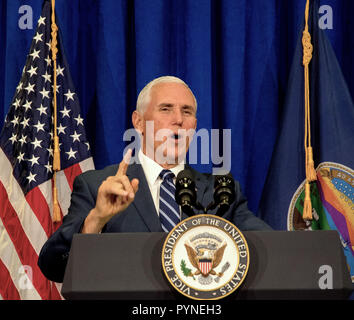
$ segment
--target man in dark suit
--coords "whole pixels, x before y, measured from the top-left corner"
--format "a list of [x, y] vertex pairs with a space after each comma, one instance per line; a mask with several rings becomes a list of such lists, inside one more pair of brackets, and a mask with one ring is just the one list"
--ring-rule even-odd
[[[167, 192], [160, 172], [167, 173], [174, 179], [170, 180], [172, 187], [178, 173], [187, 166], [194, 173], [197, 192], [197, 201], [206, 207], [213, 199], [214, 176], [207, 174], [202, 174], [192, 169], [180, 159], [184, 159], [191, 141], [185, 136], [183, 148], [181, 148], [182, 132], [187, 132], [191, 129], [196, 129], [197, 123], [196, 114], [197, 104], [193, 93], [183, 81], [174, 77], [161, 77], [150, 82], [140, 93], [137, 102], [137, 110], [133, 111], [132, 120], [134, 127], [141, 135], [141, 148], [138, 154], [139, 163], [129, 164], [132, 150], [128, 151], [119, 165], [113, 165], [100, 170], [86, 172], [75, 179], [70, 208], [63, 221], [62, 225], [45, 244], [41, 251], [38, 263], [44, 275], [53, 281], [62, 282], [73, 235], [75, 233], [126, 232], [159, 232], [172, 230], [174, 223], [165, 212], [170, 205], [161, 204], [160, 191], [162, 187]], [[247, 209], [247, 201], [241, 192], [239, 183], [235, 181], [235, 189], [236, 197], [235, 201], [223, 217], [234, 223], [241, 230], [272, 230], [268, 225], [256, 217]], [[168, 129], [169, 134], [162, 139], [157, 138], [159, 130]], [[173, 210], [178, 216], [178, 221], [187, 217], [180, 209]], [[148, 128], [148, 123], [153, 123], [153, 131]]]

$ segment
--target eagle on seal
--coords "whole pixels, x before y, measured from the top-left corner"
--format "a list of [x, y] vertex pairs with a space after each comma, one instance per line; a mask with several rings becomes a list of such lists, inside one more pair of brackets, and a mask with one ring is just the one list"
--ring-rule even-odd
[[[194, 274], [193, 272], [192, 275], [197, 275], [201, 274], [204, 277], [208, 277], [209, 274], [214, 275], [221, 277], [224, 273], [216, 273], [214, 270], [220, 263], [222, 260], [226, 246], [225, 244], [216, 250], [207, 250], [199, 249], [198, 252], [192, 247], [185, 243], [185, 247], [188, 255], [189, 260], [191, 263], [197, 270]], [[204, 267], [205, 264], [208, 267]]]

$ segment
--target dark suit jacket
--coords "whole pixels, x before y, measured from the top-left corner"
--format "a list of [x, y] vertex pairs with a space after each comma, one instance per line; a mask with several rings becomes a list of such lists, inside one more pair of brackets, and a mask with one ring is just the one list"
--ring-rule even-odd
[[[64, 217], [62, 226], [50, 237], [41, 250], [39, 257], [38, 264], [44, 275], [49, 279], [58, 282], [62, 282], [73, 236], [75, 233], [79, 233], [86, 217], [91, 210], [95, 206], [98, 189], [102, 182], [108, 177], [116, 174], [118, 166], [113, 165], [101, 170], [94, 170], [86, 172], [80, 175], [75, 179], [73, 191], [71, 198], [71, 203], [68, 214]], [[160, 223], [142, 167], [138, 164], [131, 164], [127, 170], [128, 179], [139, 178], [139, 189], [132, 204], [123, 212], [115, 216], [107, 223], [102, 232], [163, 232]], [[248, 210], [246, 198], [241, 194], [239, 183], [235, 181], [236, 200], [228, 211], [222, 216], [235, 224], [241, 231], [250, 230], [268, 230], [272, 229], [266, 223], [254, 216], [254, 214]], [[214, 184], [214, 177], [209, 174], [202, 174], [189, 167], [194, 173], [197, 192], [197, 200], [205, 207], [213, 200]], [[188, 218], [183, 212], [182, 219]]]

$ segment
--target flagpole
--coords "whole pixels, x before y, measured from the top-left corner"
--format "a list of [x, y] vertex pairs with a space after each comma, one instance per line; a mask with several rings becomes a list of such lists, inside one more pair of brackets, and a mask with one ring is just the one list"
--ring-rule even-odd
[[310, 182], [317, 180], [316, 173], [314, 168], [313, 153], [311, 143], [310, 109], [310, 99], [309, 76], [309, 64], [312, 58], [313, 47], [311, 43], [311, 36], [308, 30], [309, 4], [309, 0], [307, 0], [306, 4], [305, 13], [305, 26], [302, 39], [303, 49], [304, 80], [304, 89], [305, 111], [305, 128], [304, 137], [305, 159], [306, 178], [305, 187], [305, 194], [303, 216], [303, 220], [312, 220], [312, 209], [310, 191]]
[[53, 123], [54, 126], [53, 131], [54, 146], [53, 161], [53, 222], [61, 222], [60, 208], [58, 202], [57, 195], [56, 178], [56, 174], [60, 169], [60, 159], [59, 142], [59, 138], [57, 134], [57, 99], [56, 95], [57, 85], [57, 69], [56, 56], [58, 51], [57, 46], [57, 34], [58, 28], [55, 22], [55, 0], [52, 0], [52, 4], [51, 29], [51, 41], [52, 59], [54, 68], [53, 75], [54, 80], [53, 83], [53, 112], [54, 116]]

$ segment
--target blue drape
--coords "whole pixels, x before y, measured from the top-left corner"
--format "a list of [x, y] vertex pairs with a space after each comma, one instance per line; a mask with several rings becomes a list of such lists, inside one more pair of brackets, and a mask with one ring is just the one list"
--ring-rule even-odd
[[[198, 129], [226, 128], [232, 131], [232, 173], [240, 183], [249, 200], [249, 207], [256, 213], [277, 136], [291, 62], [303, 18], [306, 0], [105, 0], [56, 0], [56, 8], [58, 20], [70, 69], [80, 102], [96, 167], [101, 168], [109, 164], [120, 162], [125, 144], [122, 138], [124, 131], [131, 126], [131, 113], [135, 108], [136, 96], [146, 83], [156, 77], [169, 74], [180, 77], [188, 83], [194, 92], [198, 101]], [[1, 0], [0, 5], [0, 123], [1, 127], [18, 83], [41, 10], [42, 0]], [[324, 0], [319, 4], [331, 6], [333, 13], [333, 29], [326, 31], [335, 51], [352, 95], [354, 91], [353, 32], [354, 1], [348, 0]], [[18, 23], [21, 16], [18, 9], [23, 5], [29, 5], [33, 10], [33, 29], [22, 30]], [[210, 171], [212, 165], [197, 165], [197, 170]]]

